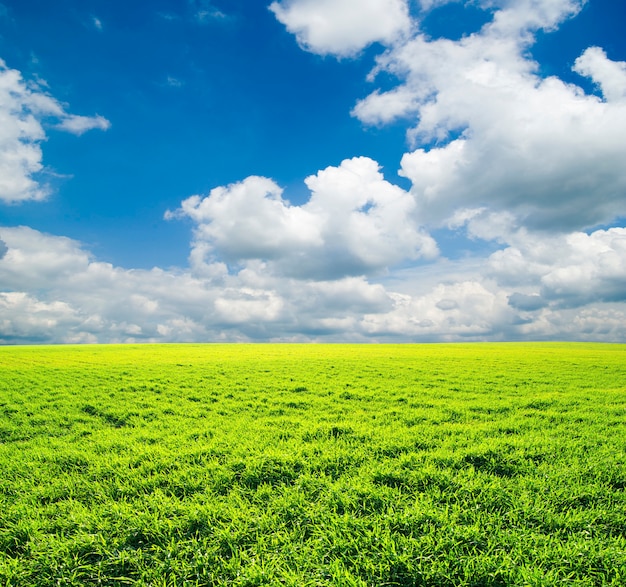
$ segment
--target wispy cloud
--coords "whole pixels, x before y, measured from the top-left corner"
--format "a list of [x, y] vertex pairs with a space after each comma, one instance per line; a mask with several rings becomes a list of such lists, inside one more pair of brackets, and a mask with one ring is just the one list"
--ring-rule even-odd
[[215, 9], [203, 9], [195, 13], [195, 17], [196, 21], [202, 24], [211, 21], [225, 19], [227, 15], [223, 12], [219, 10]]
[[200, 24], [205, 24], [214, 21], [225, 20], [227, 17], [226, 13], [212, 5], [211, 1], [205, 0], [189, 0], [189, 4], [192, 11], [194, 20]]
[[55, 127], [79, 136], [88, 131], [93, 129], [108, 130], [112, 124], [105, 118], [98, 115], [90, 117], [77, 115], [68, 115], [59, 122]]
[[226, 21], [230, 18], [228, 14], [216, 7], [208, 0], [187, 0], [187, 4], [181, 13], [169, 12], [157, 12], [159, 17], [167, 21], [173, 21], [186, 20], [201, 25], [222, 21]]
[[179, 19], [180, 17], [170, 12], [158, 12], [157, 15], [161, 18], [167, 21], [174, 21]]
[[166, 81], [166, 85], [170, 87], [177, 88], [184, 86], [184, 82], [177, 78], [172, 76], [167, 76]]

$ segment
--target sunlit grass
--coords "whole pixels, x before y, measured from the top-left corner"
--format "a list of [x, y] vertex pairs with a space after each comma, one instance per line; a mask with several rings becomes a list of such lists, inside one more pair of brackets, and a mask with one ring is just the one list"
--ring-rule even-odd
[[0, 583], [7, 585], [335, 585], [339, 586], [420, 585], [625, 585], [626, 577], [626, 345], [575, 344], [472, 344], [464, 345], [189, 345], [0, 347]]

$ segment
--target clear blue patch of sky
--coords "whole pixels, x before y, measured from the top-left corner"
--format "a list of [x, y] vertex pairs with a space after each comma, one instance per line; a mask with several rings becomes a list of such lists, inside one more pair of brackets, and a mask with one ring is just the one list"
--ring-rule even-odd
[[427, 13], [420, 23], [420, 30], [431, 39], [446, 38], [453, 40], [458, 40], [473, 33], [477, 32], [492, 19], [492, 12], [482, 9], [471, 3], [453, 2], [434, 8]]

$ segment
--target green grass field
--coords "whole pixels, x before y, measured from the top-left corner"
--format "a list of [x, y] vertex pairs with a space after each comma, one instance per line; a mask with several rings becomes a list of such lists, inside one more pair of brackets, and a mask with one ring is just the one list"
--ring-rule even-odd
[[626, 585], [626, 345], [582, 344], [448, 344], [440, 345], [179, 345], [0, 347], [0, 586], [104, 585], [169, 586], [491, 586], [504, 585], [575, 586]]

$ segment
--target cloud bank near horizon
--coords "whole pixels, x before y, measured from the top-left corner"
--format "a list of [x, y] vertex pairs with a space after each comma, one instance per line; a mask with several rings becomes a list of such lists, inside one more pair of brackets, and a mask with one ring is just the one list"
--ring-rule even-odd
[[[593, 95], [556, 77], [542, 77], [529, 52], [538, 31], [551, 31], [581, 10], [582, 0], [523, 0], [483, 3], [492, 19], [477, 32], [456, 39], [430, 38], [420, 30], [420, 18], [445, 2], [422, 0], [420, 13], [411, 16], [407, 2], [400, 0], [321, 2], [286, 0], [272, 3], [270, 9], [305, 51], [352, 59], [374, 42], [382, 46], [369, 77], [374, 86], [381, 77], [397, 79], [395, 87], [375, 90], [356, 100], [351, 114], [367, 126], [405, 121], [410, 148], [399, 162], [401, 174], [411, 182], [406, 189], [385, 180], [376, 161], [358, 155], [310, 175], [305, 181], [310, 197], [296, 206], [272, 178], [255, 176], [184, 199], [178, 209], [164, 213], [169, 222], [185, 220], [193, 226], [188, 268], [135, 270], [98, 262], [80, 242], [22, 227], [0, 227], [0, 342], [67, 342], [297, 340], [360, 341], [545, 340], [549, 339], [626, 341], [626, 228], [622, 227], [626, 200], [626, 63], [611, 60], [602, 47], [587, 47], [574, 63], [574, 72], [596, 84]], [[0, 199], [8, 203], [47, 198], [41, 147], [46, 126], [78, 134], [94, 128], [108, 129], [106, 118], [74, 116], [41, 88], [34, 88], [2, 63], [0, 74], [0, 154]], [[451, 239], [482, 245], [483, 254], [445, 255], [445, 241]]]

